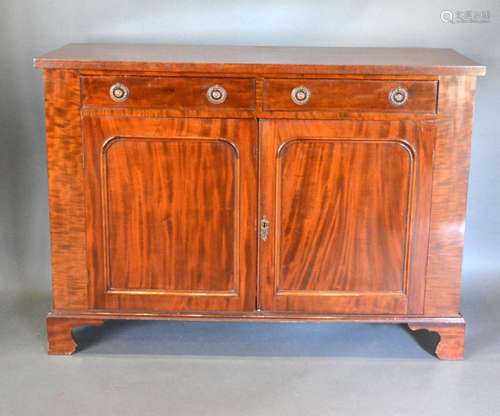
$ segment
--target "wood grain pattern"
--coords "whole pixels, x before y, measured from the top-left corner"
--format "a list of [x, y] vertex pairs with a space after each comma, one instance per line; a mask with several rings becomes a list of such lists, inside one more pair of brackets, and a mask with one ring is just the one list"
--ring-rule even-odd
[[[261, 176], [267, 179], [261, 185], [260, 215], [269, 217], [271, 224], [270, 240], [260, 243], [259, 288], [261, 308], [265, 310], [328, 313], [422, 313], [425, 274], [417, 272], [425, 265], [427, 238], [425, 231], [430, 205], [433, 137], [420, 138], [413, 123], [355, 122], [265, 121], [261, 133]], [[414, 249], [424, 256], [413, 257]], [[415, 228], [421, 229], [417, 235], [411, 231]]]
[[[196, 109], [216, 112], [222, 110], [234, 109], [252, 111], [255, 107], [255, 81], [251, 79], [211, 78], [194, 77], [190, 78], [147, 77], [131, 76], [95, 76], [93, 77], [82, 77], [82, 102], [84, 106], [109, 106], [113, 108], [158, 108], [179, 109]], [[215, 85], [221, 85], [227, 92], [227, 98], [223, 103], [213, 104], [208, 101], [206, 95], [209, 88]], [[116, 102], [111, 99], [109, 92], [111, 86], [117, 83], [125, 84], [129, 90], [129, 96], [127, 100], [122, 102]]]
[[107, 290], [135, 290], [216, 291], [234, 293], [238, 292], [238, 217], [239, 151], [230, 143], [223, 140], [127, 138], [117, 137], [107, 142], [102, 159], [104, 211], [108, 237], [107, 245], [109, 274]]
[[440, 111], [441, 118], [436, 125], [436, 145], [434, 159], [433, 187], [430, 238], [426, 282], [425, 313], [431, 315], [442, 315], [447, 316], [459, 314], [460, 308], [460, 297], [462, 258], [464, 239], [466, 205], [472, 129], [472, 117], [474, 104], [475, 78], [445, 78], [440, 81]]
[[[415, 113], [424, 112], [434, 113], [436, 109], [437, 96], [437, 81], [413, 81], [393, 80], [389, 81], [377, 80], [361, 80], [345, 79], [341, 80], [283, 79], [266, 79], [264, 85], [264, 101], [263, 106], [264, 110], [285, 111], [333, 111], [340, 109], [347, 111], [362, 111], [411, 112]], [[311, 99], [306, 103], [299, 106], [291, 100], [291, 90], [298, 86], [305, 86], [311, 91]], [[408, 101], [400, 107], [393, 107], [388, 98], [390, 91], [397, 88], [405, 88], [408, 92]]]
[[325, 73], [334, 74], [338, 73], [351, 74], [360, 73], [383, 74], [427, 74], [484, 75], [486, 68], [450, 49], [424, 48], [354, 48], [308, 47], [282, 47], [190, 45], [134, 44], [117, 43], [105, 44], [88, 44], [70, 44], [35, 59], [35, 66], [40, 68], [93, 69], [177, 72], [200, 72], [209, 71], [221, 73], [237, 73], [248, 72], [264, 74], [275, 73], [285, 73], [308, 74]]
[[[352, 139], [308, 140], [297, 139], [285, 143], [280, 147], [278, 156], [277, 215], [276, 222], [279, 228], [279, 251], [276, 289], [278, 293], [298, 291], [383, 292], [403, 292], [405, 288], [405, 272], [406, 244], [409, 229], [410, 203], [413, 191], [414, 158], [412, 149], [402, 142]], [[383, 262], [375, 262], [383, 256]]]
[[257, 191], [255, 150], [256, 144], [255, 122], [250, 120], [85, 118], [83, 123], [86, 164], [86, 186], [88, 213], [87, 245], [93, 307], [126, 310], [252, 310], [255, 306], [255, 253], [256, 247], [255, 234]]
[[80, 89], [79, 74], [74, 71], [47, 70], [44, 74], [45, 92], [46, 140], [47, 145], [49, 208], [51, 231], [51, 258], [53, 305], [54, 309], [88, 309], [87, 274], [85, 244], [85, 220], [83, 186], [83, 158], [80, 123]]
[[177, 118], [181, 117], [192, 118], [223, 118], [237, 119], [240, 118], [263, 119], [332, 120], [343, 120], [347, 119], [356, 120], [385, 120], [389, 121], [398, 120], [413, 120], [417, 121], [424, 120], [435, 120], [436, 116], [430, 113], [365, 112], [361, 111], [353, 111], [341, 109], [333, 109], [329, 111], [307, 111], [303, 110], [295, 111], [261, 111], [259, 110], [245, 111], [226, 109], [221, 109], [216, 112], [209, 110], [190, 109], [190, 108], [175, 109], [163, 108], [165, 109], [129, 108], [95, 107], [86, 107], [82, 109], [82, 115], [95, 116], [138, 117], [157, 118]]

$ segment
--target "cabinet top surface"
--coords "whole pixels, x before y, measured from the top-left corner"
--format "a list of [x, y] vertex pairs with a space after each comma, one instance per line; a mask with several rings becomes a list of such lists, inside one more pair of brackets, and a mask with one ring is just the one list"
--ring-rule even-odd
[[257, 74], [291, 73], [302, 74], [404, 74], [441, 75], [467, 75], [476, 76], [485, 74], [486, 68], [451, 49], [415, 48], [358, 48], [336, 47], [286, 47], [254, 46], [208, 46], [105, 43], [73, 43], [34, 59], [35, 67], [44, 68], [141, 71], [242, 73]]

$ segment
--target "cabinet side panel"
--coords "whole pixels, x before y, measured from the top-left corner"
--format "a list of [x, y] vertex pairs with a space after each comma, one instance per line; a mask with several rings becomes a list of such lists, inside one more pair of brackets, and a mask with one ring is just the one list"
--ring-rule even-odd
[[466, 205], [473, 109], [474, 105], [475, 77], [445, 77], [440, 79], [439, 116], [440, 120], [437, 124], [436, 145], [435, 149], [430, 237], [426, 284], [425, 315], [458, 315], [460, 307], [460, 285], [465, 223]]
[[44, 74], [45, 90], [46, 134], [48, 161], [48, 181], [51, 234], [53, 309], [86, 309], [88, 305], [85, 245], [85, 220], [83, 186], [83, 160], [80, 121], [80, 86], [79, 75], [77, 71], [46, 70]]

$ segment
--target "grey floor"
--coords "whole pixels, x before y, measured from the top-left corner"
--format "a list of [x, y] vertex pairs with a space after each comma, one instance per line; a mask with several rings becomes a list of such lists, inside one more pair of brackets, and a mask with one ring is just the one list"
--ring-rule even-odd
[[389, 325], [223, 323], [169, 322], [111, 322], [100, 328], [82, 328], [76, 334], [83, 348], [73, 357], [46, 356], [44, 318], [50, 303], [49, 295], [2, 293], [0, 300], [0, 416], [23, 415], [118, 415], [122, 416], [171, 415], [288, 415], [375, 415], [391, 416], [432, 415], [500, 415], [500, 274], [467, 277], [464, 287], [463, 312], [468, 322], [466, 360], [462, 362], [440, 362], [416, 342], [427, 348], [436, 340], [433, 336], [421, 336], [417, 341], [403, 326]]

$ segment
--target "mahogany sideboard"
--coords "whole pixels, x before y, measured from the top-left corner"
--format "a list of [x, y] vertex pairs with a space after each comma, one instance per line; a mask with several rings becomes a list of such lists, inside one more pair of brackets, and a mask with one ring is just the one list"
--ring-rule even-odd
[[53, 307], [47, 318], [49, 354], [71, 354], [76, 348], [71, 329], [85, 325], [98, 325], [109, 319], [153, 319], [356, 322], [406, 324], [412, 329], [434, 331], [440, 335], [435, 355], [443, 359], [463, 358], [465, 321], [460, 313], [460, 282], [470, 147], [476, 77], [486, 74], [484, 67], [449, 49], [307, 48], [101, 44], [71, 44], [34, 60], [44, 74], [51, 241]]

